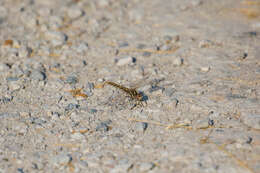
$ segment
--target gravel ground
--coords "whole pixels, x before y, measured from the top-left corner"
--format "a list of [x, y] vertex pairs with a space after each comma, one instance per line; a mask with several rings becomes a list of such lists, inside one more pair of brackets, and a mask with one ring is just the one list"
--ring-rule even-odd
[[[113, 173], [132, 172], [220, 173], [257, 173], [260, 169], [260, 103], [259, 99], [260, 85], [260, 0], [254, 0], [123, 0], [100, 0], [96, 1], [86, 0], [0, 0], [0, 160], [0, 173], [11, 172], [25, 173], [34, 172], [109, 172]], [[142, 95], [142, 105], [135, 106], [138, 102], [129, 98], [127, 93], [112, 86], [102, 84], [106, 81], [111, 81], [129, 88], [136, 88]]]

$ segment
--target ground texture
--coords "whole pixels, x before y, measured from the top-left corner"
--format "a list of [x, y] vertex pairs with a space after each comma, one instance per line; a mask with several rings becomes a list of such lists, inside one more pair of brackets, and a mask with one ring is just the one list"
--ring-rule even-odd
[[[260, 169], [260, 56], [260, 0], [124, 0], [100, 0], [96, 1], [86, 0], [0, 0], [0, 173], [11, 172], [25, 173], [30, 172], [112, 172], [135, 172], [218, 173], [257, 173]], [[111, 81], [129, 88], [136, 88], [142, 95], [142, 107], [136, 100], [132, 100], [126, 92], [109, 85], [102, 85], [106, 81]]]

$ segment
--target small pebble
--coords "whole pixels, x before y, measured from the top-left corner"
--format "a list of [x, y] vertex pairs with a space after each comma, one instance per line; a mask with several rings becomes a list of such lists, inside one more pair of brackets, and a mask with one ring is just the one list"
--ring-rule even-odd
[[173, 60], [173, 65], [177, 66], [181, 66], [184, 62], [184, 59], [180, 57], [178, 57]]
[[97, 125], [96, 130], [97, 131], [101, 131], [106, 132], [110, 130], [109, 123], [110, 125], [112, 121], [110, 120], [102, 122], [101, 123]]
[[123, 42], [119, 42], [118, 45], [119, 49], [120, 48], [129, 46], [128, 42], [124, 41]]
[[210, 71], [210, 67], [208, 66], [206, 67], [202, 67], [199, 69], [203, 72], [209, 72]]
[[83, 53], [87, 51], [89, 47], [88, 44], [89, 43], [80, 43], [80, 44], [72, 48], [75, 50], [77, 51], [75, 52], [82, 53]]
[[72, 161], [72, 156], [68, 154], [63, 153], [61, 154], [60, 154], [56, 156], [52, 157], [50, 162], [56, 166], [59, 167], [57, 166], [62, 166], [66, 165], [70, 162]]
[[12, 91], [19, 90], [21, 88], [20, 84], [14, 81], [9, 83], [9, 87]]
[[92, 114], [96, 113], [97, 111], [97, 109], [91, 109], [88, 111]]
[[[132, 166], [133, 168], [133, 164], [131, 163], [126, 159], [125, 159], [121, 160], [120, 160], [119, 164], [109, 172], [111, 173], [115, 173], [130, 172], [128, 171]], [[128, 161], [124, 161], [126, 160]]]
[[31, 55], [33, 51], [31, 48], [27, 47], [28, 48], [23, 47], [21, 48], [20, 48], [18, 53], [20, 58], [23, 58], [27, 57]]
[[148, 127], [148, 123], [144, 122], [137, 122], [135, 127], [136, 131], [141, 132], [145, 132]]
[[26, 134], [26, 133], [28, 130], [28, 126], [24, 123], [18, 121], [18, 122], [15, 123], [15, 125], [14, 130], [18, 132], [20, 134]]
[[23, 168], [18, 168], [17, 171], [19, 173], [24, 173]]
[[78, 83], [78, 78], [75, 76], [68, 76], [65, 81], [65, 83], [71, 84], [75, 84]]
[[68, 8], [68, 16], [73, 19], [79, 18], [79, 17], [83, 15], [83, 12], [80, 8], [76, 7], [70, 7], [72, 8]]
[[147, 52], [145, 51], [142, 55], [145, 57], [150, 57], [151, 56], [151, 52]]
[[80, 106], [81, 105], [70, 103], [65, 107], [65, 111], [69, 111], [73, 109], [78, 109]]
[[198, 121], [194, 123], [193, 127], [196, 129], [200, 129], [207, 128], [209, 125], [209, 119], [207, 118], [199, 120]]
[[144, 163], [140, 164], [140, 168], [139, 166], [140, 172], [146, 172], [153, 169], [155, 166], [155, 164], [150, 162], [146, 163]]
[[91, 82], [87, 82], [86, 87], [86, 89], [90, 92], [92, 92], [94, 89], [94, 83]]
[[202, 1], [200, 0], [192, 0], [191, 3], [194, 7], [198, 6], [202, 4]]
[[10, 68], [7, 64], [3, 63], [0, 63], [0, 72], [7, 72]]
[[135, 63], [136, 59], [134, 57], [128, 56], [127, 57], [119, 58], [115, 60], [116, 64], [116, 65], [121, 66], [127, 65], [130, 64]]
[[53, 45], [54, 46], [59, 46], [63, 44], [67, 41], [68, 38], [67, 37], [64, 33], [60, 32], [52, 31], [49, 31], [45, 32], [45, 38], [50, 41]]
[[41, 81], [46, 79], [46, 74], [43, 72], [37, 70], [33, 70], [30, 75], [30, 77], [34, 80]]

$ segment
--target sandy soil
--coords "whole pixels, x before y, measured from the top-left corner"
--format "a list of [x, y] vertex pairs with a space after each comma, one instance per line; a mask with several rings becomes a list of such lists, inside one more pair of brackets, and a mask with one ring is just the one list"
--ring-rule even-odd
[[[123, 0], [100, 0], [96, 1], [86, 0], [0, 0], [0, 173], [11, 172], [25, 173], [30, 172], [112, 172], [134, 172], [219, 173], [257, 173], [260, 169], [260, 103], [259, 98], [260, 86], [260, 0], [254, 0]], [[134, 107], [139, 102], [130, 98], [128, 93], [109, 85], [102, 85], [107, 81], [114, 82], [128, 88], [135, 88], [142, 96], [143, 106], [139, 104]]]

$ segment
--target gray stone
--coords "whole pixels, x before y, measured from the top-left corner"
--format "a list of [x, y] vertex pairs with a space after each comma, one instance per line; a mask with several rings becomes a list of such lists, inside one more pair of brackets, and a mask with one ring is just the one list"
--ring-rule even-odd
[[65, 83], [71, 84], [75, 84], [78, 83], [78, 78], [76, 76], [70, 75], [72, 76], [68, 76], [65, 81]]
[[75, 109], [77, 109], [81, 106], [78, 104], [69, 103], [65, 108], [65, 111], [69, 111]]
[[30, 77], [34, 80], [41, 81], [46, 79], [46, 74], [43, 72], [37, 70], [33, 70], [30, 75]]
[[66, 165], [70, 162], [72, 161], [72, 156], [70, 154], [62, 153], [58, 155], [51, 158], [51, 160], [50, 160], [53, 165], [59, 167], [57, 166], [62, 166]]
[[108, 121], [101, 122], [101, 123], [97, 125], [96, 130], [97, 131], [102, 131], [106, 132], [110, 130], [109, 124], [113, 123], [112, 122], [111, 120], [106, 120]]
[[197, 6], [201, 5], [202, 3], [202, 1], [200, 0], [192, 0], [191, 3], [192, 5], [196, 7]]
[[59, 46], [63, 44], [67, 41], [67, 37], [64, 33], [60, 32], [52, 31], [48, 31], [46, 32], [45, 33], [45, 38], [50, 41], [53, 45], [54, 46]]
[[118, 165], [109, 172], [111, 173], [115, 173], [128, 172], [133, 166], [134, 165], [127, 160], [129, 159], [123, 159], [121, 160], [120, 160]]
[[145, 172], [151, 170], [155, 167], [155, 164], [150, 162], [146, 163], [139, 164], [141, 165], [139, 167], [140, 171], [141, 172]]
[[143, 132], [145, 132], [148, 127], [148, 123], [144, 122], [137, 122], [135, 127], [136, 131]]

